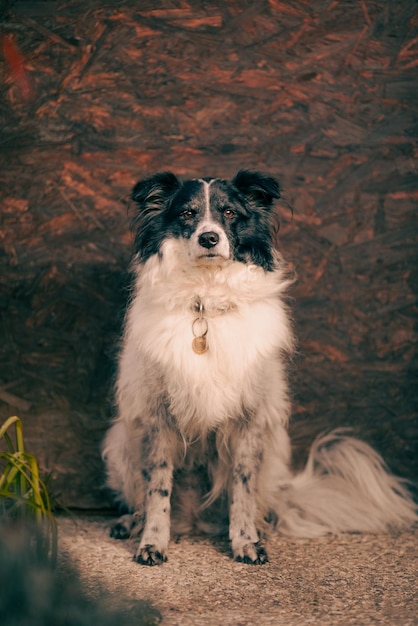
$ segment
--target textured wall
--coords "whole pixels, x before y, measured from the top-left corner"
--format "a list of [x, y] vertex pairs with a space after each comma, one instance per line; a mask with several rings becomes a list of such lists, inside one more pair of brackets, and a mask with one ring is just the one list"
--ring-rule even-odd
[[291, 368], [295, 411], [292, 433], [298, 453], [324, 428], [349, 425], [384, 453], [395, 470], [411, 477], [417, 474], [417, 353], [418, 234], [416, 212], [418, 186], [414, 162], [417, 121], [415, 71], [418, 63], [416, 3], [325, 1], [311, 3], [268, 1], [104, 2], [67, 0], [57, 13], [50, 3], [13, 2], [3, 8], [3, 73], [1, 117], [2, 136], [0, 262], [1, 323], [0, 416], [17, 413], [23, 418], [30, 448], [39, 454], [60, 501], [71, 506], [98, 507], [106, 503], [98, 446], [111, 413], [112, 364], [127, 293], [124, 286], [131, 242], [126, 198], [134, 181], [156, 170], [170, 169], [180, 175], [233, 175], [241, 166], [265, 170], [281, 179], [286, 197], [279, 208], [283, 223], [278, 244], [299, 275], [292, 296], [300, 348]]

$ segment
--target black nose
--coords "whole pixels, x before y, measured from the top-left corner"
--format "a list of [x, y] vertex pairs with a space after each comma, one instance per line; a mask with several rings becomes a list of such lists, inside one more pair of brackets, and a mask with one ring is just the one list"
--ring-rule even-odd
[[200, 235], [198, 239], [199, 245], [205, 248], [209, 249], [217, 245], [219, 241], [219, 235], [212, 231], [208, 231], [210, 232], [205, 232]]

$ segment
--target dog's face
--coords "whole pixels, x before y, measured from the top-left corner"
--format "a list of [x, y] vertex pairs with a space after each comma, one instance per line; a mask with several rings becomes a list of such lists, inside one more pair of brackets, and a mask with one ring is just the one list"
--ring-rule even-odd
[[273, 256], [271, 208], [274, 199], [280, 197], [279, 184], [272, 178], [255, 172], [241, 171], [231, 181], [215, 178], [194, 179], [181, 182], [171, 173], [161, 173], [138, 183], [133, 189], [132, 198], [137, 204], [138, 212], [132, 224], [136, 231], [135, 246], [140, 260], [143, 264], [150, 256], [160, 253], [162, 243], [169, 238], [180, 239], [190, 263], [204, 266], [219, 265], [232, 260], [259, 265], [268, 271], [273, 269]]

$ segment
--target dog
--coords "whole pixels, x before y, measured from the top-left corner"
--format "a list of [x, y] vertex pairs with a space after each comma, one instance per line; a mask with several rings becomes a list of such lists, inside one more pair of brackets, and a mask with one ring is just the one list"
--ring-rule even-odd
[[164, 563], [171, 534], [198, 531], [214, 533], [228, 530], [234, 560], [258, 565], [269, 561], [263, 540], [269, 525], [288, 536], [311, 537], [340, 532], [381, 532], [411, 525], [418, 519], [416, 508], [402, 480], [388, 473], [380, 456], [369, 445], [338, 430], [320, 437], [314, 442], [304, 471], [293, 474], [287, 427], [291, 408], [285, 367], [295, 345], [286, 294], [292, 280], [274, 243], [276, 226], [274, 203], [280, 196], [279, 183], [271, 176], [241, 169], [233, 179], [205, 178], [181, 181], [172, 173], [159, 173], [136, 184], [131, 195], [136, 206], [132, 296], [127, 312], [119, 359], [115, 394], [117, 417], [104, 439], [103, 454], [107, 470], [107, 484], [128, 510], [110, 530], [114, 538], [140, 537], [134, 560], [147, 566]]

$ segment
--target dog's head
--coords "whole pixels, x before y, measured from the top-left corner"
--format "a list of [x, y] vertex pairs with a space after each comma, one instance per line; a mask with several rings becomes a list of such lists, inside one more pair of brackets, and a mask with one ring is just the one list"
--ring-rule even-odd
[[131, 197], [137, 205], [137, 212], [133, 221], [135, 236], [135, 249], [141, 263], [145, 263], [149, 257], [159, 253], [163, 242], [169, 238], [181, 240], [190, 263], [203, 266], [220, 265], [231, 260], [259, 265], [269, 272], [274, 267], [271, 211], [273, 200], [280, 197], [279, 185], [275, 179], [256, 172], [241, 170], [231, 181], [215, 178], [192, 179], [182, 182], [172, 173], [160, 173], [136, 184]]

